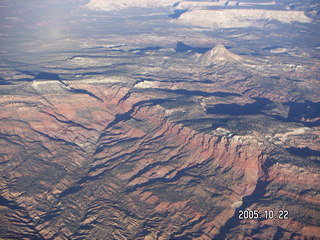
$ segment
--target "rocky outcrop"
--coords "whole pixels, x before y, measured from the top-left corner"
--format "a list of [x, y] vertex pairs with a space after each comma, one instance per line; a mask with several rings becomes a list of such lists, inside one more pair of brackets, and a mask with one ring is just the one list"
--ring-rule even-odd
[[240, 63], [244, 63], [248, 62], [247, 60], [242, 57], [235, 54], [226, 49], [224, 45], [223, 44], [219, 44], [201, 56], [201, 60], [200, 60], [203, 65], [208, 66], [215, 64]]

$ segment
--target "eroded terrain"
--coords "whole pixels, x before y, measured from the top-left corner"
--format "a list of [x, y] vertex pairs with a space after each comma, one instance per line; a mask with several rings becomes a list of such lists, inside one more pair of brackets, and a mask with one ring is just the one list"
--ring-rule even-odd
[[[23, 49], [10, 50], [11, 43], [5, 37], [1, 55], [0, 116], [1, 165], [0, 237], [6, 239], [318, 239], [320, 234], [320, 218], [319, 169], [320, 151], [319, 46], [313, 36], [317, 21], [304, 6], [295, 6], [307, 21], [298, 23], [269, 23], [277, 27], [271, 31], [259, 28], [237, 29], [221, 26], [209, 33], [207, 29], [193, 29], [197, 21], [188, 29], [181, 18], [163, 18], [164, 7], [174, 4], [165, 0], [154, 21], [164, 25], [150, 25], [154, 32], [148, 33], [142, 31], [150, 28], [145, 22], [127, 35], [110, 33], [107, 38], [101, 33], [88, 37], [48, 39], [39, 38], [19, 44]], [[239, 220], [239, 209], [289, 211], [288, 219], [269, 219]], [[103, 10], [125, 12], [127, 7], [151, 7], [142, 3], [120, 2], [116, 5], [104, 3]], [[170, 10], [191, 8], [185, 14], [191, 14], [202, 6], [203, 2], [183, 1]], [[128, 28], [140, 20], [127, 15], [126, 22]], [[148, 21], [154, 16], [144, 9]], [[291, 34], [297, 34], [287, 42], [282, 42]], [[285, 10], [293, 4], [286, 6], [275, 5]], [[92, 0], [91, 6], [98, 7], [97, 2]], [[273, 37], [269, 42], [262, 36]], [[162, 35], [165, 28], [168, 35]], [[269, 9], [263, 5], [264, 12]]]

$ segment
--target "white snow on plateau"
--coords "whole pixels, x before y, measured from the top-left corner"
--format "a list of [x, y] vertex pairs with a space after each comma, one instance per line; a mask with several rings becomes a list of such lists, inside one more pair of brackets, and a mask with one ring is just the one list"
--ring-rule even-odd
[[292, 22], [308, 23], [312, 21], [301, 11], [286, 11], [272, 10], [250, 9], [225, 9], [223, 10], [193, 10], [185, 13], [181, 15], [177, 21], [184, 24], [203, 27], [214, 28], [240, 28], [253, 26], [256, 27], [263, 27], [272, 20], [276, 20], [283, 23], [294, 23]]
[[261, 6], [259, 7], [276, 5], [276, 1], [262, 2], [243, 2], [226, 0], [214, 1], [187, 1], [183, 0], [185, 1], [180, 1], [178, 5], [177, 4], [176, 9], [206, 9], [214, 7], [228, 7], [241, 6], [239, 7], [248, 6], [246, 7], [255, 6]]
[[[151, 8], [149, 9], [163, 8], [179, 10], [187, 10], [187, 12], [183, 13], [179, 18], [171, 21], [176, 23], [196, 27], [200, 27], [216, 29], [223, 28], [245, 28], [250, 27], [263, 28], [274, 20], [283, 23], [290, 24], [295, 22], [306, 23], [313, 22], [310, 18], [306, 16], [303, 11], [289, 10], [273, 10], [267, 9], [247, 8], [251, 6], [260, 7], [276, 5], [276, 1], [270, 1], [259, 3], [224, 0], [218, 1], [199, 1], [195, 0], [191, 1], [181, 0], [125, 0], [90, 0], [90, 2], [85, 6], [93, 10], [106, 11], [117, 11], [122, 9], [143, 8]], [[231, 8], [237, 5], [237, 9]]]
[[116, 0], [118, 1], [110, 0], [90, 0], [90, 1], [86, 6], [93, 10], [110, 11], [120, 10], [122, 9], [134, 7], [145, 8], [154, 8], [169, 7], [173, 5], [178, 0]]

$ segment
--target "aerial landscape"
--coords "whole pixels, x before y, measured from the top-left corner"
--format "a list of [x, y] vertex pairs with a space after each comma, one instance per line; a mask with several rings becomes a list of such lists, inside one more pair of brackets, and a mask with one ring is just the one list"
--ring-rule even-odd
[[0, 239], [111, 239], [153, 240], [270, 239], [318, 240], [320, 235], [320, 2], [316, 0], [213, 0], [48, 0], [36, 1], [0, 0], [0, 6], [0, 231]]

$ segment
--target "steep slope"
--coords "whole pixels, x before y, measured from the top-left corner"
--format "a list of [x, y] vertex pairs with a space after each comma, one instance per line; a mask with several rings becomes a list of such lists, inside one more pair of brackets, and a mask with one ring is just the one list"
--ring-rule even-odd
[[[268, 227], [273, 230], [260, 233], [256, 236], [268, 238], [281, 229], [281, 234], [304, 236], [315, 236], [318, 217], [312, 209], [318, 206], [318, 196], [308, 192], [299, 202], [311, 202], [316, 205], [302, 207], [297, 205], [292, 208], [280, 199], [274, 188], [281, 188], [281, 198], [294, 199], [294, 192], [316, 188], [318, 175], [310, 168], [298, 168], [284, 162], [280, 165], [273, 165], [274, 158], [281, 159], [274, 146], [257, 135], [236, 135], [221, 127], [207, 133], [195, 130], [173, 119], [165, 106], [178, 101], [163, 93], [129, 88], [116, 83], [92, 81], [65, 82], [69, 88], [62, 88], [61, 83], [48, 82], [50, 94], [45, 81], [26, 85], [26, 90], [36, 89], [39, 95], [2, 95], [1, 131], [3, 152], [1, 176], [1, 195], [4, 199], [2, 205], [17, 206], [21, 214], [16, 211], [7, 211], [5, 221], [18, 223], [14, 225], [4, 225], [2, 237], [18, 236], [27, 239], [28, 235], [18, 235], [27, 231], [33, 239], [86, 239], [94, 237], [101, 239], [210, 239], [221, 236], [228, 237], [230, 232], [238, 232], [237, 227], [229, 223], [238, 218], [239, 210], [253, 205], [258, 210], [283, 208], [291, 211], [291, 218], [280, 221], [261, 221], [250, 224], [251, 228], [256, 229]], [[300, 178], [287, 189], [288, 182], [298, 171]], [[265, 205], [256, 201], [256, 197], [274, 199]], [[299, 214], [312, 219], [306, 222]], [[201, 105], [192, 107], [195, 112]], [[70, 93], [70, 88], [79, 91]], [[7, 85], [6, 89], [15, 88]]]
[[240, 63], [239, 64], [248, 62], [247, 60], [242, 57], [235, 54], [226, 49], [224, 45], [223, 44], [219, 44], [207, 52], [202, 55], [200, 60], [203, 65], [208, 66], [215, 64], [238, 63]]
[[25, 1], [11, 0], [1, 2], [0, 63], [0, 239], [46, 240], [67, 239], [127, 239], [154, 240], [269, 239], [320, 240], [320, 95], [320, 48], [318, 34], [317, 5], [295, 0], [278, 1], [260, 0], [227, 1], [119, 0]]

